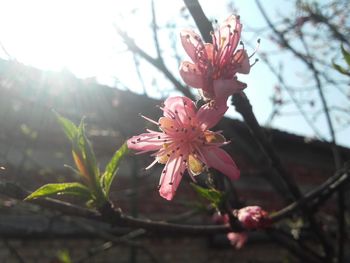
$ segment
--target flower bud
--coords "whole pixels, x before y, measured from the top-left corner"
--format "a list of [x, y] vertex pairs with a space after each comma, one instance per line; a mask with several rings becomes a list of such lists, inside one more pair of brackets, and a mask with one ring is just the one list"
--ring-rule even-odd
[[229, 223], [229, 218], [227, 214], [224, 214], [216, 213], [212, 216], [212, 220], [217, 224], [225, 224]]
[[270, 225], [270, 219], [267, 212], [260, 207], [258, 206], [250, 206], [234, 211], [234, 213], [243, 226], [247, 229], [253, 229], [264, 228]]
[[247, 235], [246, 233], [242, 233], [230, 232], [228, 234], [227, 232], [227, 237], [230, 242], [231, 246], [232, 246], [237, 249], [239, 249], [243, 247], [247, 240]]

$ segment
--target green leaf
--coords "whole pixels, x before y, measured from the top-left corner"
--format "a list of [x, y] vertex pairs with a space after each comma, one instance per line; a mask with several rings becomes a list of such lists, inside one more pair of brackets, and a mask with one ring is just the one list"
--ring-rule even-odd
[[71, 166], [66, 164], [64, 164], [64, 167], [67, 168], [75, 174], [79, 176], [80, 174], [80, 172], [78, 170]]
[[79, 167], [77, 167], [80, 172], [83, 172], [83, 175], [88, 177], [88, 184], [90, 188], [93, 192], [96, 197], [96, 202], [98, 205], [102, 205], [106, 202], [106, 197], [100, 183], [100, 172], [92, 146], [86, 135], [85, 128], [84, 118], [83, 118], [78, 128], [77, 134], [73, 139], [73, 159], [75, 154], [79, 159]]
[[68, 119], [63, 117], [58, 113], [54, 111], [54, 112], [56, 115], [58, 121], [65, 133], [68, 139], [69, 139], [72, 143], [74, 138], [78, 132], [78, 128], [73, 122]]
[[333, 62], [333, 67], [340, 73], [345, 75], [350, 76], [350, 71], [348, 71], [339, 65]]
[[346, 51], [346, 50], [343, 45], [342, 43], [341, 48], [341, 50], [345, 60], [349, 67], [350, 67], [350, 53]]
[[197, 193], [202, 197], [208, 200], [212, 203], [213, 206], [218, 208], [222, 203], [224, 199], [224, 195], [219, 191], [215, 189], [211, 188], [210, 189], [204, 188], [200, 186], [193, 183], [191, 183], [192, 186]]
[[35, 191], [25, 198], [25, 200], [29, 200], [34, 199], [41, 197], [46, 197], [54, 195], [72, 195], [81, 197], [85, 199], [86, 200], [93, 198], [93, 197], [89, 189], [85, 186], [79, 183], [74, 182], [72, 183], [65, 183], [51, 184], [47, 184], [41, 187]]
[[[90, 179], [93, 179], [96, 183], [98, 182], [99, 174], [100, 173], [98, 168], [96, 159], [91, 143], [86, 136], [84, 119], [83, 118], [78, 128], [77, 138], [74, 139], [75, 143], [74, 143], [78, 149], [75, 149], [76, 150], [80, 153], [83, 158], [86, 167], [89, 173], [93, 178]], [[73, 148], [74, 150], [74, 145], [73, 144]]]
[[109, 193], [110, 187], [116, 174], [119, 164], [122, 159], [128, 152], [128, 150], [127, 143], [124, 143], [115, 153], [107, 165], [104, 173], [101, 177], [101, 185], [104, 190], [107, 197], [108, 197]]
[[60, 261], [58, 262], [63, 263], [72, 263], [72, 261], [68, 250], [62, 250], [57, 253], [57, 257]]

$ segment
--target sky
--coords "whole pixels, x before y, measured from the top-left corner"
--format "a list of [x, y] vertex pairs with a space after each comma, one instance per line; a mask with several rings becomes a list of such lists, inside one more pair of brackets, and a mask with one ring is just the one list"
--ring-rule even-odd
[[[134, 0], [124, 1], [117, 0], [111, 1], [78, 1], [58, 0], [46, 1], [42, 0], [24, 1], [16, 0], [8, 1], [0, 0], [0, 42], [7, 51], [0, 49], [0, 57], [8, 59], [8, 54], [22, 63], [42, 69], [55, 71], [68, 70], [80, 78], [87, 78], [94, 77], [101, 83], [114, 86], [117, 80], [132, 91], [139, 93], [145, 92], [135, 72], [135, 61], [117, 35], [114, 27], [115, 23], [133, 37], [138, 45], [154, 55], [153, 40], [149, 27], [151, 19], [150, 1], [138, 1]], [[257, 63], [253, 68], [250, 74], [238, 77], [249, 85], [246, 92], [252, 104], [256, 115], [260, 123], [264, 125], [269, 117], [272, 109], [271, 98], [276, 81], [262, 63]], [[190, 28], [189, 20], [179, 19], [184, 2], [177, 0], [171, 0], [167, 1], [155, 0], [158, 24], [178, 22], [178, 27], [173, 30], [178, 31], [181, 26]], [[248, 26], [264, 26], [265, 22], [258, 13], [257, 8], [253, 0], [235, 1], [244, 26], [243, 37], [254, 46], [256, 40]], [[162, 77], [154, 78], [156, 72], [140, 61], [140, 69], [150, 74], [143, 74], [144, 83], [147, 87], [147, 95], [157, 98], [172, 94], [172, 87]], [[313, 136], [312, 130], [300, 116], [294, 115], [288, 117], [278, 118], [272, 124], [276, 128], [307, 136]], [[224, 20], [229, 14], [226, 1], [222, 0], [214, 1], [201, 1], [202, 7], [209, 18], [215, 18], [219, 21]], [[278, 13], [288, 12], [288, 1], [272, 1], [268, 10], [273, 18]], [[350, 130], [346, 130], [337, 135], [339, 143], [350, 146], [347, 134]], [[165, 54], [169, 45], [168, 34], [160, 35], [160, 42]], [[270, 46], [268, 39], [263, 39], [259, 51], [269, 50]], [[241, 118], [231, 107], [228, 113], [230, 117]], [[169, 62], [169, 67], [173, 69], [175, 74], [178, 66], [175, 62]], [[182, 51], [181, 58], [186, 58], [186, 54]], [[155, 81], [161, 89], [154, 88]], [[128, 15], [132, 9], [135, 16]], [[249, 52], [253, 52], [253, 48], [248, 48]], [[329, 138], [325, 130], [325, 137]], [[138, 10], [134, 10], [137, 5]]]

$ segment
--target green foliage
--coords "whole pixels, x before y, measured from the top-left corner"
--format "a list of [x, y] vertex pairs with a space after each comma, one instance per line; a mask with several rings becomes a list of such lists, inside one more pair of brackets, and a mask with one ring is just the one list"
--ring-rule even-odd
[[105, 171], [101, 177], [100, 181], [101, 185], [104, 190], [106, 196], [110, 195], [109, 194], [110, 187], [114, 179], [119, 166], [119, 164], [122, 159], [128, 152], [128, 148], [126, 143], [124, 143], [115, 153], [114, 155], [106, 166]]
[[65, 183], [51, 184], [47, 184], [41, 187], [35, 191], [25, 198], [25, 200], [29, 200], [34, 199], [41, 197], [46, 197], [56, 195], [72, 195], [80, 197], [86, 200], [93, 198], [93, 197], [89, 189], [85, 186], [79, 183], [74, 182], [72, 183]]
[[350, 67], [350, 52], [347, 52], [344, 47], [345, 46], [341, 45], [341, 50], [344, 58], [349, 67]]
[[219, 191], [213, 188], [209, 188], [209, 189], [201, 187], [201, 186], [191, 183], [192, 186], [197, 193], [202, 197], [208, 200], [215, 208], [219, 208], [224, 200], [224, 194]]
[[54, 112], [56, 115], [58, 121], [65, 133], [68, 139], [72, 142], [78, 132], [78, 129], [76, 125], [71, 121], [70, 120], [63, 117], [56, 112]]
[[73, 139], [73, 150], [82, 160], [83, 164], [86, 169], [88, 176], [93, 183], [94, 186], [97, 187], [99, 186], [98, 179], [100, 175], [100, 172], [97, 163], [95, 155], [93, 151], [92, 146], [90, 142], [87, 138], [86, 136], [84, 119], [83, 118], [78, 128], [78, 130], [74, 138]]
[[68, 250], [62, 250], [57, 253], [57, 257], [60, 263], [72, 263], [72, 261], [69, 253]]
[[21, 124], [20, 128], [22, 133], [29, 138], [33, 140], [35, 140], [37, 138], [38, 134], [35, 130], [31, 129], [30, 127], [25, 124]]
[[348, 71], [341, 66], [333, 62], [333, 67], [340, 73], [344, 75], [350, 76], [350, 71]]
[[127, 144], [125, 143], [117, 150], [105, 168], [105, 172], [101, 175], [92, 146], [86, 135], [84, 119], [83, 117], [78, 127], [74, 123], [55, 112], [58, 121], [70, 142], [72, 143], [72, 153], [76, 168], [68, 166], [73, 172], [81, 176], [85, 182], [86, 186], [80, 183], [70, 183], [48, 184], [41, 187], [28, 196], [25, 200], [29, 200], [41, 197], [45, 197], [55, 195], [73, 195], [83, 197], [87, 202], [87, 206], [92, 207], [96, 207], [103, 206], [108, 200], [110, 188], [119, 166], [119, 163], [128, 151]]
[[103, 192], [99, 183], [100, 172], [97, 163], [90, 141], [88, 140], [86, 136], [84, 118], [81, 121], [79, 127], [69, 120], [56, 113], [58, 121], [65, 133], [67, 138], [72, 142], [72, 148], [73, 158], [75, 162], [77, 169], [78, 173], [84, 178], [88, 185], [91, 190], [97, 198], [98, 203], [103, 203], [105, 200]]
[[344, 59], [348, 66], [348, 69], [346, 69], [339, 65], [334, 62], [333, 63], [333, 67], [340, 73], [344, 75], [350, 76], [350, 52], [347, 52], [344, 47], [345, 46], [341, 45], [341, 51], [343, 55]]

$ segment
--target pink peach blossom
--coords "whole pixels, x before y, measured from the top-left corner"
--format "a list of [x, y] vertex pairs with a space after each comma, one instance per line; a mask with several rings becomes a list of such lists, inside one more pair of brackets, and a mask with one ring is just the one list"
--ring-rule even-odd
[[201, 90], [203, 97], [207, 100], [215, 100], [221, 103], [226, 103], [227, 98], [234, 93], [242, 91], [247, 85], [237, 80], [236, 73], [241, 73], [248, 74], [250, 70], [249, 58], [243, 46], [241, 49], [237, 49], [240, 40], [242, 25], [238, 16], [230, 15], [212, 36], [213, 43], [204, 43], [198, 34], [191, 30], [182, 30], [180, 34], [183, 47], [193, 62], [183, 61], [180, 67], [180, 74], [185, 82], [190, 86]]
[[243, 232], [242, 233], [230, 232], [228, 233], [227, 234], [227, 238], [229, 239], [231, 246], [232, 246], [237, 249], [239, 249], [243, 247], [247, 240], [247, 234]]
[[156, 151], [152, 155], [156, 159], [145, 169], [148, 169], [158, 162], [165, 165], [160, 178], [159, 189], [160, 195], [167, 200], [171, 200], [174, 196], [177, 188], [186, 169], [192, 178], [202, 172], [207, 168], [211, 167], [216, 169], [232, 179], [238, 179], [240, 173], [236, 165], [229, 155], [219, 147], [227, 143], [225, 139], [220, 132], [214, 132], [209, 130], [222, 118], [227, 109], [226, 104], [219, 107], [209, 104], [205, 104], [197, 110], [193, 101], [186, 97], [170, 97], [164, 103], [163, 112], [163, 116], [156, 122], [146, 117], [143, 117], [159, 126], [160, 131], [155, 131], [147, 129], [148, 132], [130, 138], [127, 143], [129, 148], [143, 153], [151, 151]]
[[229, 222], [229, 218], [228, 214], [216, 213], [214, 213], [212, 217], [212, 220], [217, 224], [228, 224]]
[[261, 207], [257, 206], [248, 206], [241, 209], [234, 211], [238, 219], [241, 223], [246, 229], [253, 229], [262, 228], [266, 227], [270, 225], [270, 220], [267, 212], [262, 209]]

